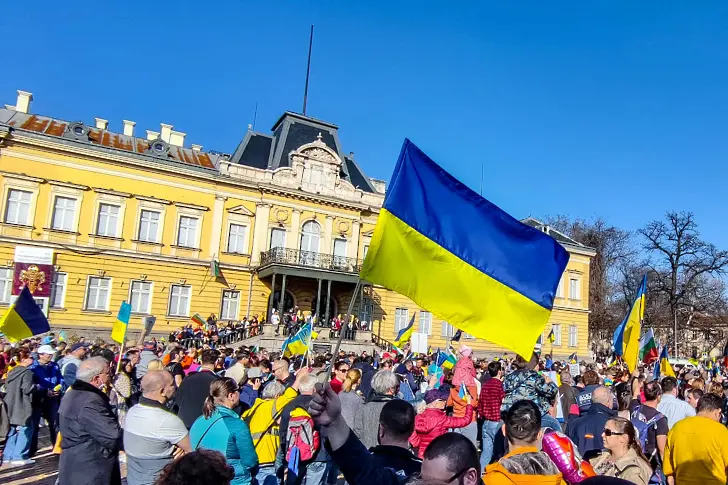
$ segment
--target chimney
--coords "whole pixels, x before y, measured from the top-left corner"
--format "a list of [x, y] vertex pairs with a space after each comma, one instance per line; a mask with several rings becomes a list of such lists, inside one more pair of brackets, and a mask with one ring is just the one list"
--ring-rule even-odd
[[161, 123], [161, 139], [169, 144], [172, 131], [173, 125], [172, 125]]
[[18, 93], [17, 100], [15, 110], [19, 112], [25, 113], [29, 113], [30, 104], [33, 99], [32, 93], [20, 90], [17, 90], [17, 95]]
[[191, 144], [191, 149], [196, 152], [201, 152], [202, 150], [202, 145], [195, 144]]
[[147, 140], [154, 140], [158, 138], [160, 133], [149, 130], [146, 130], [147, 136]]
[[127, 136], [134, 136], [134, 127], [136, 123], [132, 121], [127, 120], [123, 120], [123, 134]]
[[352, 160], [354, 160], [354, 152], [352, 151], [350, 151], [349, 156], [348, 158]]
[[97, 117], [96, 119], [95, 117], [95, 124], [96, 128], [103, 130], [107, 130], [108, 122], [107, 120], [103, 119]]
[[182, 147], [184, 146], [184, 142], [186, 135], [186, 133], [184, 133], [176, 131], [171, 131], [170, 136], [169, 144], [172, 145]]

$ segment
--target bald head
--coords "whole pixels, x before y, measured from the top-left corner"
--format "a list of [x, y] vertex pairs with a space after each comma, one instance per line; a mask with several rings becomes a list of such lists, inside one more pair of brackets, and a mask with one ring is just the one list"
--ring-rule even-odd
[[173, 383], [173, 377], [169, 372], [165, 370], [159, 371], [151, 371], [146, 373], [143, 377], [141, 383], [143, 394], [144, 396], [152, 399], [156, 399], [155, 395], [166, 387]]
[[613, 401], [612, 397], [611, 392], [607, 387], [600, 386], [595, 389], [592, 394], [592, 403], [597, 403], [611, 408]]

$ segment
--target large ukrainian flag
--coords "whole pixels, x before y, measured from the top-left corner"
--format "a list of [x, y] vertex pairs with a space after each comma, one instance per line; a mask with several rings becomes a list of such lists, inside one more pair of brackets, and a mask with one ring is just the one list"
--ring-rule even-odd
[[17, 341], [50, 331], [49, 322], [33, 298], [27, 286], [25, 286], [16, 300], [8, 309], [0, 320], [0, 330], [10, 341]]
[[646, 275], [644, 275], [635, 300], [629, 312], [623, 321], [614, 333], [621, 333], [621, 337], [615, 339], [618, 346], [621, 341], [622, 349], [622, 353], [624, 362], [627, 364], [629, 371], [633, 373], [637, 367], [639, 356], [641, 328], [641, 324], [644, 318], [646, 299], [646, 292], [647, 282]]
[[549, 319], [557, 286], [569, 258], [568, 252], [551, 237], [536, 229], [523, 224], [461, 183], [440, 167], [411, 142], [406, 139], [395, 168], [361, 273], [362, 278], [407, 296], [423, 308], [464, 331], [510, 349], [527, 358], [533, 353], [534, 345]]

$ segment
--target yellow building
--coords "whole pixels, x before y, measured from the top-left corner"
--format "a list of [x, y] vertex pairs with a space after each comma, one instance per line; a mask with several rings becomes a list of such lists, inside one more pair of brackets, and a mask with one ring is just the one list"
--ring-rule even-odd
[[[185, 135], [167, 124], [137, 137], [133, 121], [124, 120], [121, 132], [112, 132], [104, 119], [96, 118], [92, 125], [31, 114], [32, 94], [20, 91], [15, 105], [0, 110], [0, 310], [11, 302], [17, 248], [44, 248], [52, 253], [52, 285], [48, 305], [53, 328], [110, 329], [122, 301], [129, 301], [133, 310], [131, 326], [138, 329], [145, 315], [157, 316], [156, 332], [170, 331], [188, 323], [191, 314], [215, 315], [224, 320], [238, 320], [254, 315], [264, 318], [274, 309], [296, 308], [324, 316], [345, 313], [384, 198], [385, 183], [366, 176], [353, 157], [343, 152], [335, 125], [286, 111], [268, 134], [249, 130], [232, 155], [203, 151], [200, 145], [185, 146]], [[526, 222], [551, 234], [571, 252], [571, 259], [560, 288], [552, 318], [555, 336], [554, 355], [587, 354], [589, 260], [595, 252], [529, 218]], [[355, 299], [355, 314], [370, 323], [375, 336], [390, 341], [417, 311], [418, 331], [427, 333], [431, 347], [444, 347], [453, 327], [420, 310], [410, 300], [384, 288], [365, 286]], [[486, 342], [472, 340], [473, 349], [494, 353], [500, 351]], [[223, 277], [213, 277], [213, 265], [219, 265]]]

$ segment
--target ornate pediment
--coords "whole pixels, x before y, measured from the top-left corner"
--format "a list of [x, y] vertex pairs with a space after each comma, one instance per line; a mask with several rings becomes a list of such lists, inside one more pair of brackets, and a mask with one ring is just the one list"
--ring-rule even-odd
[[228, 213], [233, 214], [253, 217], [254, 213], [244, 205], [237, 205], [239, 206], [232, 207], [227, 210]]
[[316, 140], [311, 143], [303, 145], [296, 150], [292, 151], [290, 155], [292, 162], [299, 161], [304, 163], [305, 166], [307, 161], [318, 162], [325, 164], [335, 165], [338, 168], [342, 163], [342, 162], [337, 153], [329, 147], [323, 142], [321, 133], [319, 133]]

